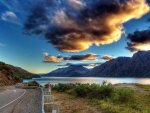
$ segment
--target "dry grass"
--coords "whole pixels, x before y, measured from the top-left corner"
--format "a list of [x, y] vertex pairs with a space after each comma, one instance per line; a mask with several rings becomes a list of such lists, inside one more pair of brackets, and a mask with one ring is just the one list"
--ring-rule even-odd
[[141, 88], [145, 91], [149, 92], [150, 94], [150, 85], [146, 85], [136, 84], [137, 87]]
[[61, 93], [52, 92], [54, 93], [52, 94], [55, 98], [55, 103], [57, 103], [61, 105], [60, 112], [61, 113], [102, 113], [98, 111], [97, 110], [95, 107], [90, 106], [87, 100], [79, 98], [76, 98], [67, 94]]

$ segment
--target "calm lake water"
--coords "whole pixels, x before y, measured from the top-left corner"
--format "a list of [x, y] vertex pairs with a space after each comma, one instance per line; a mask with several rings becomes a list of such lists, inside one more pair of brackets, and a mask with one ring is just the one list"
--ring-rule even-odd
[[63, 84], [70, 83], [86, 83], [93, 84], [91, 83], [100, 84], [104, 81], [106, 81], [112, 84], [125, 83], [134, 83], [145, 84], [149, 84], [150, 86], [150, 78], [110, 78], [98, 77], [100, 78], [92, 77], [45, 77], [41, 78], [35, 78], [28, 80], [24, 80], [24, 82], [35, 81], [37, 81], [39, 84], [44, 85], [49, 83], [52, 84], [65, 83]]

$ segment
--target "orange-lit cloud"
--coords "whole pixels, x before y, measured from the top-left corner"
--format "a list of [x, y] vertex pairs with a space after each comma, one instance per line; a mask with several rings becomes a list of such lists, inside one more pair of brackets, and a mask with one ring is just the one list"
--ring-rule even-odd
[[[64, 5], [60, 4], [54, 0], [53, 0], [45, 7], [40, 6], [33, 8], [34, 10], [32, 11], [25, 24], [25, 30], [31, 33], [38, 34], [44, 34], [45, 37], [48, 42], [52, 43], [55, 47], [61, 51], [70, 52], [79, 52], [88, 49], [90, 46], [95, 45], [99, 46], [100, 45], [109, 44], [115, 42], [117, 42], [121, 37], [123, 33], [123, 24], [132, 19], [137, 19], [142, 17], [142, 16], [150, 11], [150, 8], [146, 1], [147, 0], [111, 0], [89, 1], [85, 0], [85, 1], [80, 0], [74, 1], [76, 0], [70, 1], [72, 0], [63, 0]], [[54, 8], [49, 8], [52, 7]], [[39, 12], [41, 13], [36, 13]]]
[[43, 62], [48, 63], [59, 63], [63, 61], [63, 58], [59, 58], [55, 56], [48, 56], [46, 57], [45, 57]]
[[109, 55], [106, 55], [101, 58], [104, 60], [109, 61], [109, 60], [113, 59], [113, 57]]
[[49, 63], [58, 63], [68, 61], [74, 61], [72, 60], [77, 61], [84, 61], [97, 60], [98, 59], [98, 55], [97, 54], [89, 53], [82, 55], [74, 55], [67, 57], [59, 56], [61, 55], [55, 56], [51, 56], [46, 52], [44, 53], [43, 54], [44, 58], [44, 62]]

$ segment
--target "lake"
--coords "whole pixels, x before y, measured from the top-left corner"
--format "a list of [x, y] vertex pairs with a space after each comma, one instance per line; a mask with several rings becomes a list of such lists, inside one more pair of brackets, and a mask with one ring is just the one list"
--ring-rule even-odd
[[52, 84], [65, 83], [63, 84], [70, 83], [85, 83], [83, 84], [87, 83], [91, 84], [95, 83], [96, 84], [100, 84], [104, 81], [106, 81], [112, 84], [125, 83], [134, 83], [145, 84], [149, 84], [150, 86], [150, 78], [113, 78], [97, 77], [43, 77], [41, 78], [35, 78], [27, 80], [25, 80], [22, 82], [36, 81], [41, 85], [44, 85], [49, 83]]

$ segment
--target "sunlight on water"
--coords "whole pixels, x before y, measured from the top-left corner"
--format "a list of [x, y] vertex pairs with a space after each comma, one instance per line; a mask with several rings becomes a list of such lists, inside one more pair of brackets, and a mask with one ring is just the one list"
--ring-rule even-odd
[[38, 82], [39, 84], [44, 85], [48, 83], [52, 84], [65, 83], [63, 84], [70, 83], [85, 83], [83, 84], [87, 83], [91, 84], [95, 83], [96, 84], [100, 84], [104, 81], [106, 81], [112, 84], [125, 83], [133, 83], [146, 84], [150, 84], [150, 78], [106, 78], [100, 77], [102, 78], [87, 77], [50, 77], [46, 78], [42, 77], [44, 78], [34, 78], [30, 80], [24, 80], [24, 82], [34, 81], [32, 80], [34, 80]]

